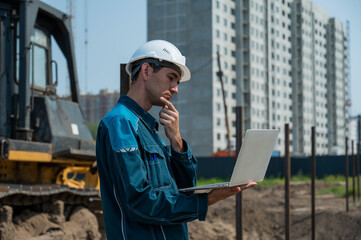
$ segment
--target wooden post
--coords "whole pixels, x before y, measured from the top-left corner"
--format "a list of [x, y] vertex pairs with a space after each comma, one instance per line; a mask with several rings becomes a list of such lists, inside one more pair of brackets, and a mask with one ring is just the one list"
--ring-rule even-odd
[[285, 124], [285, 149], [284, 164], [285, 184], [285, 239], [288, 240], [290, 239], [290, 211], [290, 174], [291, 176], [290, 169], [290, 164], [289, 141], [289, 124]]
[[349, 174], [348, 157], [348, 137], [346, 137], [345, 140], [345, 169], [346, 185], [346, 211], [347, 213], [349, 209], [348, 198], [348, 178]]
[[127, 64], [120, 64], [120, 94], [127, 94], [127, 93], [129, 90], [131, 84], [131, 80], [129, 75], [128, 74], [125, 69], [126, 65]]
[[[243, 131], [243, 123], [242, 106], [238, 106], [240, 107], [236, 107], [236, 151], [237, 155], [241, 148], [242, 143]], [[241, 192], [236, 195], [236, 240], [242, 240], [243, 238], [242, 225], [242, 192]]]
[[312, 134], [311, 137], [312, 149], [311, 168], [311, 196], [312, 216], [312, 240], [315, 240], [315, 227], [316, 229], [315, 220], [315, 188], [316, 168], [316, 148], [315, 133], [315, 129], [314, 125], [311, 129]]

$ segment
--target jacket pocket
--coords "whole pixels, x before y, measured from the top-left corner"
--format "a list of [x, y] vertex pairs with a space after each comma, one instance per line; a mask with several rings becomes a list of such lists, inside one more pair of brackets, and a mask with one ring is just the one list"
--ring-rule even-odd
[[158, 190], [164, 188], [169, 188], [171, 185], [171, 178], [166, 161], [166, 158], [162, 149], [157, 145], [147, 145], [149, 146], [144, 146], [145, 156], [145, 162], [147, 169], [148, 178], [151, 185], [155, 190]]

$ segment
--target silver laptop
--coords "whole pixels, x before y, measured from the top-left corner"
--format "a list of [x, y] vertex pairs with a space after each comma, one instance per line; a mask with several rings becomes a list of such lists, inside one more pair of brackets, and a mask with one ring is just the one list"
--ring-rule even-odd
[[258, 182], [263, 180], [274, 148], [276, 144], [279, 132], [279, 129], [251, 129], [247, 130], [242, 143], [242, 146], [237, 158], [230, 181], [230, 182], [210, 184], [206, 185], [187, 188], [179, 189], [180, 192], [184, 192], [198, 190], [204, 190], [218, 188], [224, 188], [242, 185], [252, 182]]

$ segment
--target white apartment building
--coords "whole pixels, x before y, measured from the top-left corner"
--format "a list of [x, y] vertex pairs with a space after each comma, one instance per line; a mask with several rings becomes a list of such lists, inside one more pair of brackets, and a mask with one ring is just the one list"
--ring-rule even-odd
[[[345, 126], [348, 115], [339, 116], [331, 111], [347, 112], [344, 102], [347, 95], [347, 58], [347, 43], [342, 26], [337, 20], [329, 18], [327, 13], [308, 0], [149, 0], [148, 5], [148, 39], [165, 39], [175, 44], [187, 58], [187, 63], [192, 73], [192, 80], [180, 85], [179, 94], [173, 101], [181, 115], [181, 126], [182, 136], [190, 142], [193, 152], [198, 156], [208, 156], [212, 153], [227, 148], [227, 133], [225, 121], [221, 86], [218, 75], [217, 52], [221, 54], [221, 61], [231, 136], [234, 142], [235, 136], [235, 106], [243, 106], [244, 129], [277, 128], [281, 131], [276, 149], [282, 156], [284, 153], [284, 124], [289, 122], [291, 131], [290, 138], [291, 143], [290, 150], [293, 155], [306, 155], [311, 153], [311, 126], [316, 126], [316, 145], [318, 154], [328, 154], [331, 148], [329, 142], [336, 138], [330, 136], [330, 120], [337, 117], [336, 123]], [[343, 47], [343, 52], [337, 47], [329, 44], [332, 34], [341, 34], [337, 38]], [[330, 33], [332, 22], [341, 29], [339, 33]], [[337, 103], [328, 103], [332, 93], [337, 94]], [[340, 67], [333, 59], [337, 50], [339, 59], [343, 59]], [[330, 81], [329, 77], [331, 68], [338, 77]], [[334, 82], [343, 87], [336, 89], [329, 85]], [[337, 138], [344, 139], [344, 134], [338, 129]], [[335, 142], [341, 149], [344, 143]], [[335, 105], [339, 106], [339, 110], [335, 110]]]
[[348, 126], [349, 113], [347, 104], [349, 101], [347, 78], [348, 74], [347, 39], [347, 34], [341, 23], [334, 19], [330, 19], [328, 26], [328, 77], [327, 81], [328, 85], [328, 133], [329, 150], [331, 153], [344, 154], [345, 150], [345, 138], [349, 132], [349, 124]]
[[328, 14], [310, 1], [306, 0], [297, 0], [293, 2], [293, 22], [294, 22], [292, 31], [295, 35], [293, 42], [293, 67], [292, 71], [293, 75], [293, 112], [294, 128], [292, 129], [293, 135], [294, 154], [311, 153], [311, 127], [316, 126], [316, 146], [318, 154], [327, 154], [328, 150], [327, 125], [328, 127], [327, 110], [327, 37]]
[[[289, 1], [272, 1], [254, 0], [252, 1], [238, 1], [237, 12], [239, 12], [239, 20], [236, 25], [239, 33], [237, 40], [237, 59], [239, 64], [237, 64], [238, 85], [238, 89], [243, 89], [243, 95], [239, 94], [238, 102], [244, 107], [244, 118], [245, 128], [277, 128], [281, 130], [276, 148], [282, 155], [284, 152], [284, 124], [289, 123], [292, 130], [292, 76], [290, 75], [292, 67], [291, 58], [291, 10]], [[292, 153], [292, 144], [290, 148]]]
[[349, 126], [350, 135], [349, 133], [348, 152], [348, 154], [351, 155], [352, 153], [352, 144], [353, 142], [353, 146], [354, 154], [357, 154], [357, 145], [359, 142], [359, 135], [361, 130], [359, 128], [361, 127], [359, 126], [361, 119], [360, 121], [359, 116], [354, 116], [356, 117], [350, 117]]

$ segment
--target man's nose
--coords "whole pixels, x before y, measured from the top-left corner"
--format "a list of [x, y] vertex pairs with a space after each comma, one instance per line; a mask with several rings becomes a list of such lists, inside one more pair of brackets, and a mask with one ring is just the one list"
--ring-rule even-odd
[[176, 85], [172, 87], [171, 86], [170, 90], [172, 94], [178, 94], [178, 85]]

